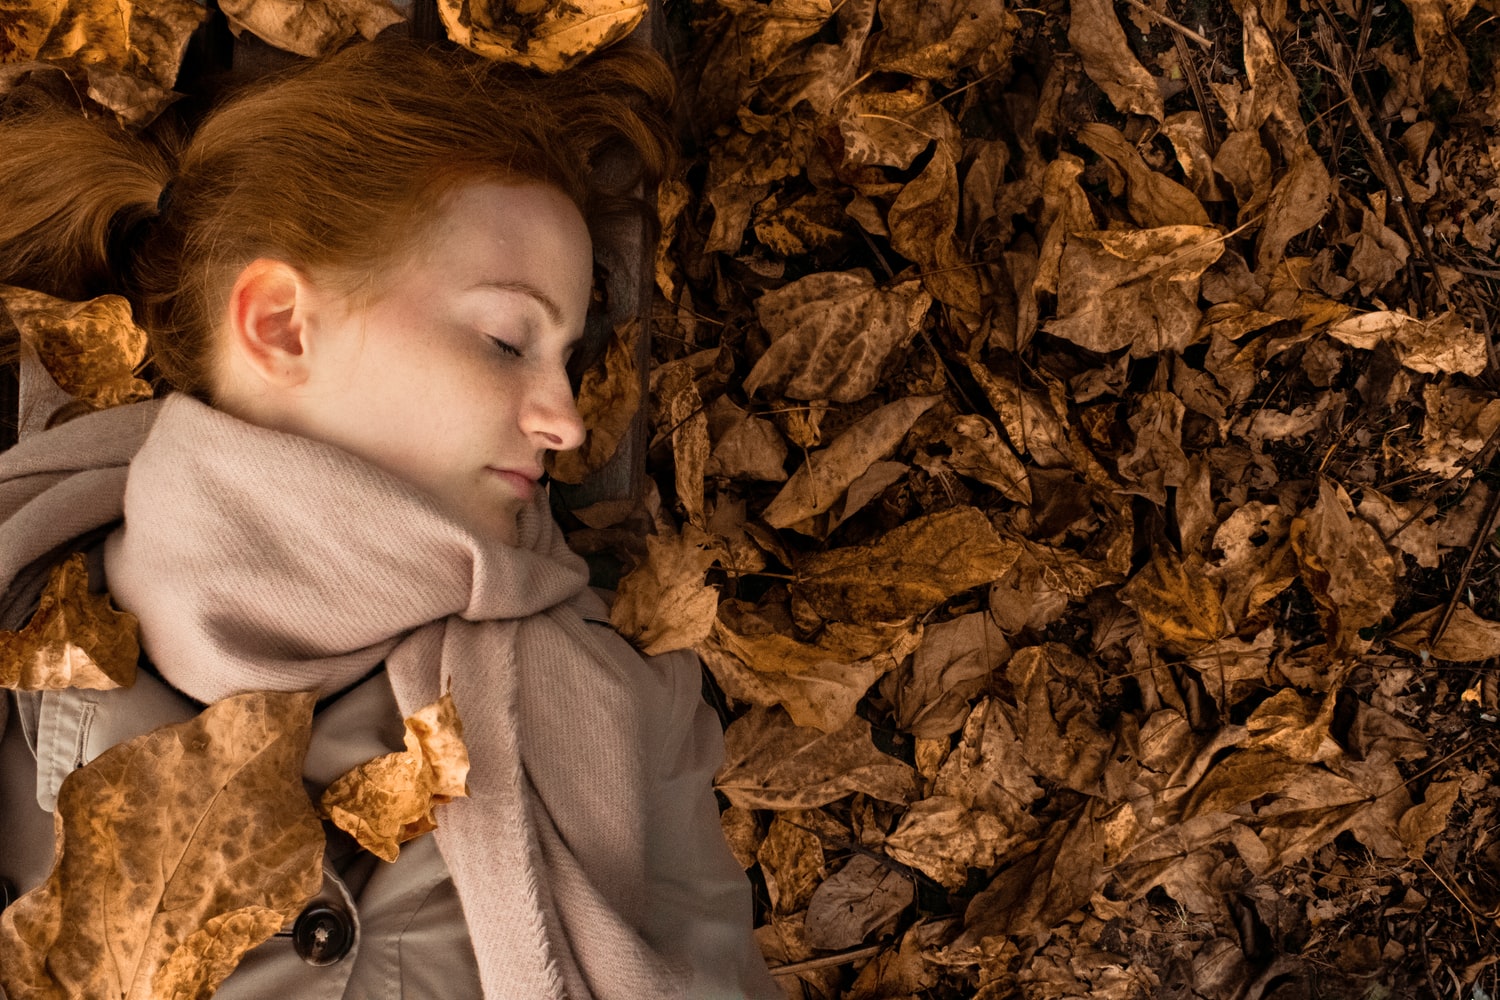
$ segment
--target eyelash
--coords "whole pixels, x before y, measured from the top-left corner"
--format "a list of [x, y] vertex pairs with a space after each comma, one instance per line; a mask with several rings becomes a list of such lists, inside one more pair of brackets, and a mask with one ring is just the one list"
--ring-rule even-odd
[[503, 353], [518, 358], [522, 356], [522, 352], [512, 345], [496, 338], [490, 337], [492, 343]]

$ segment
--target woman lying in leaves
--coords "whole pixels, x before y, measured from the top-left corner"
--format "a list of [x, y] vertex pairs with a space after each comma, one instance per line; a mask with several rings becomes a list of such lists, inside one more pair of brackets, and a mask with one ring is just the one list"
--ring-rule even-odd
[[[40, 114], [0, 124], [0, 294], [22, 341], [21, 442], [0, 457], [0, 680], [16, 692], [0, 700], [0, 872], [11, 890], [0, 923], [0, 982], [10, 997], [345, 997], [626, 998], [779, 996], [751, 939], [749, 887], [722, 840], [710, 784], [723, 744], [691, 654], [642, 659], [618, 636], [551, 516], [541, 480], [546, 452], [576, 447], [585, 436], [566, 372], [592, 296], [591, 229], [635, 206], [621, 192], [660, 176], [668, 144], [657, 116], [668, 82], [654, 56], [617, 50], [560, 79], [528, 78], [407, 42], [358, 46], [260, 85], [212, 112], [178, 152], [168, 152], [75, 115]], [[75, 374], [126, 301], [172, 393], [132, 402], [131, 380], [65, 379], [49, 360], [76, 348]], [[640, 168], [612, 189], [590, 168], [607, 152]]]

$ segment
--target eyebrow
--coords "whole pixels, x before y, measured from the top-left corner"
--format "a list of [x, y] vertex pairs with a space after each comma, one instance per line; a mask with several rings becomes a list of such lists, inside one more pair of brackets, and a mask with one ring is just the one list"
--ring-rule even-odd
[[534, 285], [523, 281], [505, 280], [503, 281], [482, 281], [475, 284], [475, 288], [490, 288], [502, 291], [518, 292], [535, 300], [553, 323], [560, 325], [564, 322], [564, 314], [555, 301]]

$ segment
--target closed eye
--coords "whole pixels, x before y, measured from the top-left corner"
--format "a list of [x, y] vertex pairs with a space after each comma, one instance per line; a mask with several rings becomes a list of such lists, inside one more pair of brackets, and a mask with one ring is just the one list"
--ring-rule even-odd
[[497, 338], [491, 337], [491, 341], [504, 353], [514, 357], [521, 357], [522, 353], [519, 349], [508, 343]]

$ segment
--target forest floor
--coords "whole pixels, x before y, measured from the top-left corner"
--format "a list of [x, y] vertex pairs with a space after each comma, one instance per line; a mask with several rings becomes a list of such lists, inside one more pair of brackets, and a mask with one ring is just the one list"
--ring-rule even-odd
[[[696, 645], [728, 722], [724, 827], [757, 888], [758, 934], [793, 997], [1489, 998], [1500, 994], [1500, 842], [1497, 838], [1500, 432], [1495, 332], [1500, 228], [1500, 4], [1470, 0], [1079, 0], [1010, 7], [984, 0], [724, 0], [666, 8], [682, 82], [687, 169], [665, 195], [651, 379], [655, 535], [644, 563], [624, 581], [620, 623], [645, 646]], [[583, 548], [620, 538], [598, 524], [575, 535]]]

